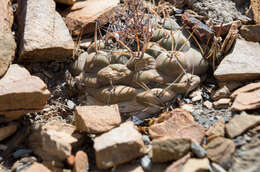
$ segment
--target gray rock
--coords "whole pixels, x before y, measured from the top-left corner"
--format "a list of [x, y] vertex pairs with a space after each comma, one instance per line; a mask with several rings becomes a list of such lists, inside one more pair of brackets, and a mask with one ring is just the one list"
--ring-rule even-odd
[[19, 7], [17, 12], [18, 20], [19, 44], [19, 61], [35, 61], [58, 60], [64, 60], [72, 56], [73, 51], [74, 47], [74, 43], [64, 22], [61, 16], [56, 12], [55, 7], [55, 2], [52, 0], [37, 0], [39, 1], [31, 0], [24, 1], [22, 0], [18, 0], [18, 5]]
[[207, 156], [207, 153], [204, 148], [199, 145], [198, 143], [194, 142], [191, 144], [191, 150], [194, 155], [196, 155], [196, 157], [201, 158], [203, 158]]
[[220, 81], [239, 81], [243, 80], [244, 81], [253, 80], [258, 78], [259, 80], [260, 76], [260, 63], [256, 63], [260, 61], [260, 57], [259, 55], [260, 51], [260, 47], [259, 43], [248, 42], [243, 40], [238, 39], [236, 42], [234, 47], [230, 54], [227, 55], [222, 61], [215, 72], [214, 71], [214, 76]]
[[219, 165], [215, 163], [212, 163], [211, 166], [211, 171], [214, 172], [228, 172], [226, 170]]
[[147, 156], [144, 156], [141, 160], [141, 164], [142, 168], [146, 171], [150, 171], [152, 168], [152, 162], [150, 157], [146, 155]]

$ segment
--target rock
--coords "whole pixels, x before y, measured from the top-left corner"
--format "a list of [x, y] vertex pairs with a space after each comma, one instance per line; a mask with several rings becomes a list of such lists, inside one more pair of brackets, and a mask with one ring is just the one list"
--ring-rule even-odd
[[70, 65], [70, 71], [73, 76], [77, 76], [78, 75], [82, 72], [84, 71], [86, 61], [89, 54], [87, 52], [83, 52], [85, 53], [80, 54], [78, 58]]
[[12, 156], [16, 159], [24, 157], [29, 155], [33, 152], [32, 151], [31, 149], [19, 149], [13, 153]]
[[204, 102], [203, 105], [204, 106], [208, 109], [212, 109], [213, 108], [213, 104], [209, 101], [208, 100]]
[[84, 28], [84, 33], [89, 33], [94, 32], [95, 28], [95, 21], [99, 21], [99, 26], [106, 24], [113, 13], [115, 8], [120, 1], [118, 0], [109, 0], [111, 1], [103, 0], [89, 0], [87, 1], [77, 2], [71, 7], [69, 12], [66, 13], [68, 14], [64, 14], [65, 18], [65, 22], [72, 33], [74, 35], [79, 35], [82, 29]]
[[64, 161], [67, 157], [71, 155], [72, 145], [74, 143], [78, 140], [71, 135], [75, 131], [75, 127], [69, 124], [64, 123], [57, 121], [52, 121], [47, 123], [38, 129], [33, 131], [29, 138], [29, 145], [35, 154], [39, 156], [44, 160], [47, 161], [54, 160], [58, 162]]
[[219, 165], [215, 163], [213, 163], [212, 162], [211, 167], [213, 171], [214, 172], [228, 172], [224, 169]]
[[202, 91], [200, 90], [196, 90], [198, 91], [194, 91], [188, 96], [193, 100], [191, 101], [196, 102], [202, 100]]
[[231, 102], [231, 99], [227, 98], [221, 98], [223, 99], [219, 99], [218, 101], [213, 102], [213, 105], [215, 109], [226, 109], [230, 106]]
[[12, 61], [15, 54], [16, 44], [14, 38], [12, 34], [11, 28], [13, 23], [13, 16], [11, 4], [11, 1], [7, 0], [0, 0], [0, 51], [0, 78], [5, 74], [8, 69], [8, 68]]
[[142, 135], [138, 132], [133, 123], [134, 122], [128, 122], [121, 124], [119, 127], [115, 128], [110, 131], [99, 136], [94, 139], [94, 146], [96, 157], [96, 163], [98, 168], [103, 169], [114, 167], [118, 165], [123, 163], [128, 162], [138, 157], [143, 155], [145, 153], [145, 149], [144, 144], [142, 139]]
[[260, 151], [260, 142], [259, 138], [260, 136], [259, 131], [258, 129], [258, 134], [255, 135], [248, 140], [246, 144], [244, 144], [241, 148], [237, 149], [235, 156], [235, 161], [233, 161], [232, 167], [228, 170], [231, 172], [243, 172], [247, 171], [252, 172], [256, 172], [260, 171], [260, 165], [259, 167], [260, 161], [260, 155], [259, 157]]
[[89, 133], [95, 133], [95, 134], [107, 132], [108, 131], [115, 127], [119, 126], [121, 122], [121, 118], [119, 110], [118, 105], [112, 105], [108, 106], [78, 106], [76, 107], [75, 116], [75, 125], [79, 131], [83, 131]]
[[152, 141], [152, 161], [155, 162], [166, 162], [180, 159], [181, 158], [187, 154], [190, 150], [191, 143], [190, 139], [183, 138], [179, 138], [175, 139], [170, 137], [165, 137], [167, 138], [156, 139]]
[[0, 109], [0, 113], [3, 118], [4, 119], [0, 119], [4, 121], [9, 121], [17, 119], [21, 116], [27, 113], [36, 112], [41, 111], [44, 107], [50, 94], [45, 83], [39, 78], [35, 76], [31, 76], [29, 72], [23, 67], [16, 64], [12, 64], [9, 69], [3, 78], [0, 79], [0, 105], [1, 103]]
[[20, 172], [37, 172], [35, 171], [42, 172], [50, 172], [52, 171], [48, 169], [48, 168], [41, 164], [36, 162], [34, 162], [30, 167], [23, 170]]
[[175, 161], [168, 167], [167, 168], [165, 171], [166, 172], [180, 172], [183, 168], [184, 164], [190, 159], [191, 155], [189, 152], [187, 155], [186, 155], [182, 158], [176, 161]]
[[194, 155], [199, 158], [203, 158], [207, 156], [207, 153], [204, 148], [199, 145], [198, 143], [194, 142], [191, 144], [191, 150]]
[[75, 158], [75, 162], [73, 170], [73, 172], [85, 172], [89, 170], [89, 164], [88, 157], [86, 153], [82, 151], [78, 151], [76, 154]]
[[220, 121], [216, 123], [207, 130], [206, 135], [208, 137], [207, 140], [211, 140], [209, 139], [214, 138], [220, 136], [224, 137], [225, 133], [225, 122], [223, 118], [221, 121], [220, 119]]
[[260, 24], [258, 25], [243, 25], [240, 29], [240, 33], [247, 41], [260, 42]]
[[[141, 166], [136, 163], [126, 163], [128, 164], [118, 165], [120, 166], [116, 167], [115, 172], [145, 172], [142, 167], [143, 166]], [[104, 172], [104, 170], [99, 170], [101, 171], [93, 171], [96, 172]], [[105, 171], [105, 172], [109, 172], [107, 171], [109, 170]]]
[[228, 124], [226, 124], [226, 130], [228, 137], [233, 138], [240, 135], [249, 129], [255, 126], [260, 123], [260, 117], [258, 116], [243, 114], [239, 115], [237, 115], [233, 118], [232, 118]]
[[260, 89], [260, 82], [256, 82], [258, 83], [251, 83], [238, 89], [231, 94], [230, 98], [235, 99], [237, 96], [238, 95], [241, 93], [246, 93], [254, 91]]
[[235, 145], [233, 141], [232, 140], [221, 137], [216, 137], [218, 138], [213, 139], [206, 145], [206, 149], [207, 153], [209, 159], [214, 162], [217, 163], [226, 169], [228, 169], [231, 165], [232, 161], [232, 157], [235, 151]]
[[190, 112], [180, 109], [175, 109], [172, 111], [163, 113], [153, 125], [149, 127], [149, 133], [152, 139], [160, 138], [165, 136], [169, 136], [172, 138], [188, 138], [199, 143], [201, 143], [204, 137], [205, 133], [204, 128], [200, 125], [195, 122]]
[[146, 171], [151, 171], [152, 167], [152, 162], [151, 158], [147, 155], [142, 158], [140, 163], [141, 163], [142, 168]]
[[17, 128], [17, 123], [9, 123], [11, 124], [6, 125], [8, 126], [0, 127], [0, 141], [1, 141], [8, 137], [12, 135], [16, 132]]
[[251, 5], [253, 13], [254, 21], [257, 23], [255, 24], [260, 24], [260, 11], [259, 10], [260, 6], [260, 2], [257, 0], [251, 0], [250, 3], [251, 1]]
[[232, 111], [236, 111], [251, 110], [256, 109], [260, 107], [260, 89], [256, 90], [251, 92], [241, 93], [237, 95], [232, 105], [231, 109]]
[[227, 55], [222, 61], [215, 72], [214, 71], [214, 75], [218, 81], [241, 81], [241, 80], [245, 81], [252, 80], [256, 79], [260, 77], [260, 64], [255, 62], [260, 61], [260, 57], [254, 52], [259, 52], [260, 47], [259, 43], [249, 42], [243, 40], [237, 39], [233, 49], [230, 54]]
[[188, 160], [185, 164], [182, 170], [182, 172], [194, 172], [209, 171], [210, 162], [209, 161], [207, 158], [201, 159], [196, 159], [192, 158]]
[[55, 2], [67, 5], [72, 5], [77, 1], [75, 0], [55, 0]]
[[19, 7], [17, 13], [18, 18], [19, 46], [19, 61], [35, 61], [58, 60], [65, 60], [73, 55], [74, 43], [66, 26], [61, 16], [56, 12], [55, 7], [55, 2], [52, 0], [41, 0], [37, 1], [31, 0], [24, 1], [22, 0], [18, 0], [18, 5]]

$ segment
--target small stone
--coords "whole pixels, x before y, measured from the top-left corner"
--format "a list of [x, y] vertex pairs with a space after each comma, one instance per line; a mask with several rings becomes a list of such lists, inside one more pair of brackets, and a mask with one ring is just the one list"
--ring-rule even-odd
[[52, 121], [47, 123], [41, 127], [37, 130], [33, 130], [33, 131], [29, 138], [29, 145], [32, 149], [35, 154], [39, 156], [44, 160], [48, 161], [49, 160], [55, 160], [58, 162], [66, 160], [67, 157], [71, 155], [72, 145], [74, 143], [78, 140], [71, 135], [75, 131], [75, 127], [69, 124], [63, 123], [59, 121]]
[[75, 103], [73, 101], [69, 100], [68, 99], [67, 104], [68, 108], [71, 110], [73, 110], [75, 106]]
[[242, 115], [237, 115], [232, 119], [230, 121], [227, 125], [226, 123], [226, 130], [228, 137], [233, 138], [240, 135], [245, 132], [249, 129], [252, 128], [258, 124], [260, 124], [260, 117], [258, 116], [253, 115], [241, 114]]
[[209, 101], [208, 100], [204, 102], [203, 105], [208, 109], [212, 109], [213, 108], [213, 104]]
[[85, 172], [89, 170], [89, 164], [88, 157], [86, 153], [82, 151], [78, 151], [75, 156], [75, 162], [73, 170], [73, 172]]
[[204, 148], [199, 145], [198, 143], [194, 142], [191, 144], [191, 150], [194, 155], [199, 158], [203, 158], [207, 156], [207, 153]]
[[77, 2], [69, 9], [71, 10], [65, 13], [67, 14], [64, 14], [65, 18], [65, 22], [68, 27], [70, 31], [74, 35], [79, 35], [82, 29], [84, 28], [85, 33], [89, 33], [94, 32], [95, 28], [95, 21], [99, 21], [99, 26], [106, 24], [113, 13], [115, 9], [120, 1], [118, 0], [109, 0], [111, 1], [103, 0], [89, 0], [87, 1], [83, 1]]
[[190, 104], [184, 104], [180, 106], [180, 108], [187, 111], [191, 113], [195, 111], [194, 105]]
[[202, 100], [202, 91], [198, 90], [193, 92], [188, 96], [192, 99], [193, 102], [196, 102]]
[[6, 126], [0, 128], [0, 141], [1, 141], [8, 137], [12, 135], [16, 132], [17, 128], [17, 123], [11, 123]]
[[191, 143], [190, 139], [182, 138], [176, 139], [168, 137], [166, 138], [156, 139], [152, 141], [152, 161], [155, 162], [166, 162], [180, 159], [181, 158], [187, 154], [190, 150]]
[[30, 167], [23, 170], [20, 172], [51, 172], [48, 168], [41, 164], [36, 162], [34, 162]]
[[19, 50], [18, 52], [19, 56], [18, 60], [23, 61], [37, 61], [60, 60], [65, 60], [71, 57], [73, 53], [74, 47], [74, 43], [70, 34], [62, 18], [55, 8], [56, 4], [53, 0], [40, 0], [36, 1], [32, 0], [22, 1], [24, 0], [18, 0], [17, 20], [18, 22]]
[[219, 165], [215, 163], [213, 163], [212, 162], [211, 167], [213, 171], [214, 172], [228, 172], [226, 170]]
[[98, 168], [103, 169], [114, 167], [118, 165], [123, 163], [128, 162], [138, 157], [143, 155], [146, 152], [142, 138], [142, 136], [137, 130], [134, 125], [134, 123], [129, 121], [120, 125], [119, 127], [115, 128], [110, 131], [99, 136], [94, 139], [94, 146], [96, 157], [96, 163]]
[[227, 98], [221, 98], [223, 99], [219, 99], [218, 101], [213, 102], [213, 105], [215, 109], [226, 109], [230, 106], [231, 102], [231, 99]]
[[121, 118], [119, 110], [118, 105], [111, 105], [107, 106], [78, 106], [76, 107], [75, 120], [75, 125], [77, 128], [77, 130], [82, 131], [93, 134], [102, 133], [103, 133], [110, 130], [115, 127], [119, 126], [121, 122]]
[[154, 124], [149, 127], [149, 133], [152, 139], [161, 138], [167, 136], [171, 137], [172, 138], [187, 138], [197, 142], [200, 143], [202, 142], [205, 134], [204, 128], [202, 126], [195, 122], [190, 112], [180, 109], [175, 109], [172, 111], [163, 113]]
[[147, 156], [144, 156], [141, 160], [141, 164], [142, 168], [146, 171], [151, 171], [152, 167], [152, 161], [150, 157], [146, 155]]
[[182, 170], [182, 172], [196, 172], [205, 171], [209, 171], [210, 162], [209, 161], [207, 158], [201, 159], [196, 159], [192, 158], [188, 160], [185, 164]]
[[151, 141], [149, 137], [150, 136], [144, 135], [142, 135], [143, 140], [145, 145], [149, 145]]
[[221, 137], [216, 137], [218, 138], [213, 139], [206, 145], [206, 149], [207, 153], [209, 159], [214, 162], [217, 163], [226, 169], [227, 169], [231, 166], [232, 162], [232, 157], [235, 151], [235, 145], [233, 141], [232, 140]]

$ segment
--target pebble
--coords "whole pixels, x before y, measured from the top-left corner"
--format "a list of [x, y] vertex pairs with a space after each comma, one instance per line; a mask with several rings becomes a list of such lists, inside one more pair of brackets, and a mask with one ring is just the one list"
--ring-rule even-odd
[[152, 163], [151, 158], [147, 155], [142, 158], [141, 159], [141, 164], [142, 168], [146, 171], [151, 171], [152, 167]]
[[207, 153], [204, 148], [199, 145], [198, 143], [194, 142], [191, 144], [191, 150], [194, 155], [199, 158], [203, 158], [207, 156]]
[[143, 140], [145, 145], [149, 145], [151, 141], [149, 137], [150, 136], [144, 135], [142, 137]]
[[68, 108], [71, 110], [73, 110], [75, 106], [75, 103], [73, 101], [69, 100], [68, 99], [67, 104]]

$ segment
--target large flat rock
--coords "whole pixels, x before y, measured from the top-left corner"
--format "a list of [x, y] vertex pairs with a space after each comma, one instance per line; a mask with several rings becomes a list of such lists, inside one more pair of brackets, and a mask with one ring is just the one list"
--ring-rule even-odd
[[29, 72], [25, 68], [15, 64], [12, 64], [9, 69], [2, 79], [0, 79], [0, 116], [4, 117], [3, 121], [8, 121], [13, 120], [18, 118], [22, 115], [32, 112], [36, 112], [42, 110], [47, 102], [47, 100], [50, 94], [45, 83], [38, 77], [34, 76], [31, 76]]
[[133, 123], [134, 122], [126, 122], [108, 132], [103, 134], [102, 135], [95, 138], [94, 143], [94, 147], [96, 154], [96, 163], [98, 167], [99, 168], [104, 169], [117, 166], [118, 165], [123, 163], [128, 162], [138, 157], [143, 155], [145, 152], [144, 144], [142, 139], [142, 135], [138, 132]]
[[8, 0], [0, 0], [0, 78], [5, 74], [8, 69], [9, 65], [10, 65], [15, 54], [16, 45], [11, 29], [13, 21], [13, 15], [11, 6], [11, 2]]
[[18, 0], [19, 7], [17, 12], [18, 14], [18, 21], [19, 43], [19, 61], [35, 61], [58, 60], [64, 60], [72, 56], [73, 51], [74, 47], [74, 43], [64, 22], [61, 16], [56, 12], [55, 7], [55, 2], [52, 0], [37, 0], [39, 1], [31, 0], [24, 1], [22, 0]]
[[260, 45], [259, 43], [249, 42], [243, 40], [237, 39], [237, 40], [233, 49], [231, 53], [226, 56], [222, 61], [215, 72], [214, 75], [219, 81], [239, 81], [243, 80], [244, 81], [249, 80], [260, 79], [260, 55], [259, 57], [260, 51]]

